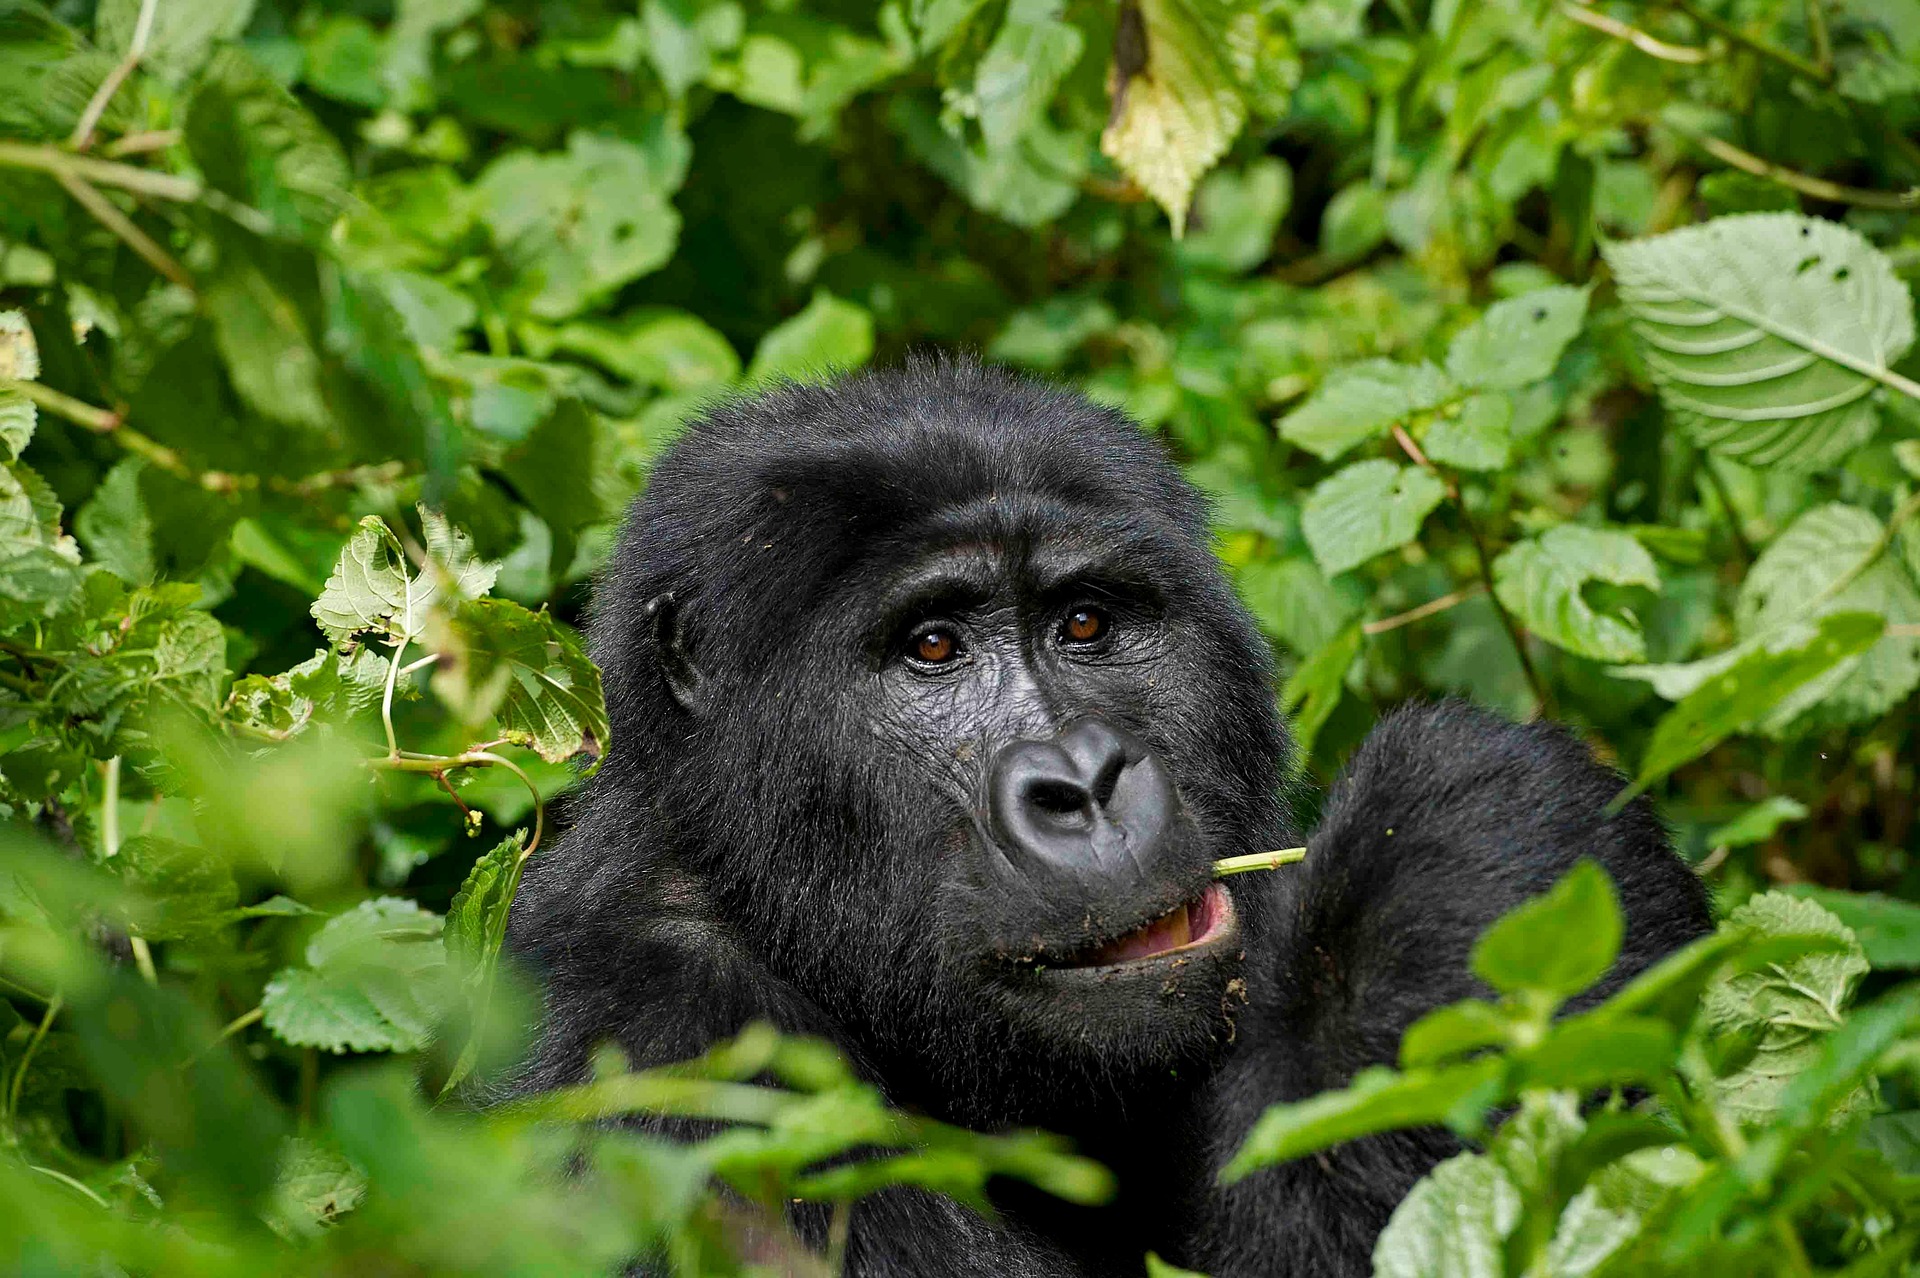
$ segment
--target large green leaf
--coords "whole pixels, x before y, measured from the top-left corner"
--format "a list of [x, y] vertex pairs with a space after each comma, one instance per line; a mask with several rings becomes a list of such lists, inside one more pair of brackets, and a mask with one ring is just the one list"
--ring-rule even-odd
[[1299, 408], [1284, 417], [1278, 426], [1283, 437], [1329, 462], [1360, 443], [1421, 412], [1439, 407], [1459, 391], [1434, 364], [1404, 364], [1377, 358], [1340, 368]]
[[342, 551], [323, 591], [310, 609], [313, 617], [335, 647], [345, 647], [361, 633], [370, 631], [392, 639], [414, 639], [424, 633], [431, 611], [485, 595], [498, 575], [500, 565], [475, 558], [470, 537], [457, 531], [437, 512], [421, 511], [428, 556], [428, 565], [416, 573], [395, 535], [378, 516], [364, 517]]
[[1316, 486], [1302, 510], [1302, 532], [1317, 562], [1329, 576], [1348, 570], [1381, 553], [1403, 546], [1417, 537], [1423, 520], [1445, 498], [1445, 484], [1425, 471], [1384, 460], [1369, 460], [1350, 465]]
[[821, 379], [839, 371], [860, 367], [872, 356], [874, 340], [872, 316], [864, 308], [836, 297], [824, 290], [817, 291], [807, 307], [766, 334], [757, 346], [746, 376], [754, 382], [786, 377], [795, 380]]
[[1190, 199], [1197, 180], [1223, 156], [1245, 120], [1246, 110], [1225, 45], [1228, 8], [1221, 0], [1128, 0], [1120, 9], [1114, 55], [1112, 112], [1101, 142], [1102, 150], [1167, 211], [1177, 238], [1183, 231]]
[[547, 612], [534, 613], [510, 601], [473, 599], [461, 604], [453, 616], [448, 644], [457, 657], [437, 671], [435, 685], [469, 720], [497, 719], [502, 728], [552, 762], [582, 754], [596, 761], [607, 747], [610, 733], [599, 674], [576, 636]]
[[1016, 144], [1032, 123], [1042, 115], [1061, 80], [1080, 58], [1084, 42], [1080, 29], [1064, 20], [1058, 0], [1010, 0], [1000, 30], [979, 63], [974, 79], [975, 108], [987, 147], [999, 150]]
[[545, 320], [573, 316], [624, 283], [661, 267], [672, 255], [679, 236], [679, 216], [668, 201], [679, 178], [648, 149], [628, 141], [581, 132], [571, 136], [565, 154], [507, 153], [484, 171], [475, 187], [480, 216], [517, 277], [517, 293], [528, 314]]
[[311, 238], [329, 226], [345, 205], [350, 173], [338, 143], [288, 91], [238, 46], [226, 45], [214, 54], [192, 97], [186, 120], [185, 141], [209, 183], [227, 196], [265, 215], [272, 227], [283, 234]]
[[1599, 660], [1634, 661], [1645, 655], [1645, 643], [1636, 617], [1624, 608], [1602, 611], [1584, 593], [1591, 581], [1659, 590], [1661, 576], [1651, 556], [1638, 540], [1625, 532], [1565, 523], [1507, 549], [1494, 563], [1495, 596], [1538, 637], [1574, 653]]
[[306, 946], [306, 967], [281, 969], [268, 983], [262, 998], [265, 1025], [285, 1042], [332, 1051], [411, 1051], [426, 1045], [444, 1002], [445, 953], [439, 943], [443, 920], [406, 899], [383, 897], [366, 901], [329, 920]]
[[1757, 213], [1725, 217], [1644, 240], [1609, 244], [1605, 251], [1666, 405], [1703, 445], [1752, 464], [1811, 470], [1830, 465], [1872, 436], [1878, 422], [1870, 397], [1914, 340], [1910, 295], [1886, 259], [1855, 231], [1833, 222], [1786, 213]]
[[1624, 920], [1613, 883], [1598, 863], [1584, 859], [1546, 894], [1529, 900], [1497, 921], [1477, 942], [1472, 953], [1472, 971], [1496, 990], [1509, 995], [1534, 990], [1555, 1000], [1564, 1000], [1587, 989], [1607, 973], [1617, 956], [1624, 931]]
[[1521, 1219], [1521, 1195], [1498, 1164], [1484, 1156], [1465, 1152], [1443, 1162], [1417, 1184], [1396, 1209], [1373, 1249], [1373, 1272], [1377, 1278], [1502, 1278], [1508, 1272], [1503, 1261], [1504, 1240]]
[[1554, 287], [1495, 302], [1479, 320], [1456, 336], [1449, 347], [1446, 365], [1449, 376], [1465, 385], [1494, 389], [1515, 389], [1550, 376], [1565, 348], [1579, 332], [1584, 321], [1589, 293], [1587, 288]]

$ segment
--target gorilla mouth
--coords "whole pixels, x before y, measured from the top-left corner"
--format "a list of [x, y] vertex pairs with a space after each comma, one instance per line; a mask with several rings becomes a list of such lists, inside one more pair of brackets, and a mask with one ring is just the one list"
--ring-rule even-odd
[[1055, 966], [1077, 968], [1108, 967], [1181, 954], [1206, 948], [1234, 931], [1236, 922], [1231, 901], [1222, 885], [1215, 881], [1198, 897], [1109, 942], [1073, 955]]

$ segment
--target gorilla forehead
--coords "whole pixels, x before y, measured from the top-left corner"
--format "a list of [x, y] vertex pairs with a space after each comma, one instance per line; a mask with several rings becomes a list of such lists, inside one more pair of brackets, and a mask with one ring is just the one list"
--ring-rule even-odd
[[[1205, 506], [1158, 446], [1124, 416], [1069, 393], [971, 363], [918, 359], [902, 370], [854, 375], [826, 385], [793, 385], [716, 406], [689, 427], [660, 460], [627, 528], [598, 609], [600, 641], [614, 643], [639, 620], [620, 611], [668, 590], [689, 603], [688, 624], [694, 644], [725, 662], [729, 640], [765, 642], [765, 625], [811, 609], [856, 567], [878, 558], [896, 566], [918, 552], [980, 545], [1045, 575], [1044, 559], [1140, 545], [1177, 562], [1207, 545]], [[728, 582], [725, 598], [702, 592], [708, 582]]]

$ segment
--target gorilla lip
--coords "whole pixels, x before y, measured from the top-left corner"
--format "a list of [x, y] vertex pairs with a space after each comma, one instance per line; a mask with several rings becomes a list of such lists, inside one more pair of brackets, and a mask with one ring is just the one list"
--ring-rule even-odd
[[1156, 959], [1202, 949], [1234, 931], [1236, 922], [1230, 898], [1222, 885], [1212, 882], [1200, 896], [1111, 941], [1074, 956], [1073, 960], [1055, 965], [1066, 967], [1105, 967]]

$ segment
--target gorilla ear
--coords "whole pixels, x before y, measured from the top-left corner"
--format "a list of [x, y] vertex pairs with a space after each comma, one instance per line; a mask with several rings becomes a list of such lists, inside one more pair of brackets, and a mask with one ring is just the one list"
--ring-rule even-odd
[[672, 697], [688, 714], [699, 716], [705, 709], [706, 678], [693, 662], [687, 647], [678, 604], [673, 594], [669, 592], [653, 597], [645, 606], [644, 613], [650, 619], [663, 678]]

